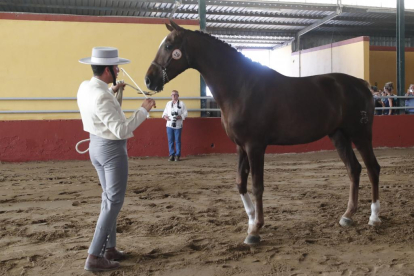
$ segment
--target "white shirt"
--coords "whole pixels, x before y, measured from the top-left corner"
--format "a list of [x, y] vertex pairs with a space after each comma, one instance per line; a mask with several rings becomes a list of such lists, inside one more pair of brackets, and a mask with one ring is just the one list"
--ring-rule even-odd
[[116, 98], [111, 88], [108, 87], [108, 84], [94, 77], [89, 81], [85, 81], [80, 85], [77, 96], [77, 102], [81, 114], [84, 130], [85, 131], [97, 136], [107, 139], [114, 140], [122, 140], [134, 137], [133, 132], [147, 117], [148, 111], [142, 107], [135, 111], [130, 118], [126, 118], [121, 108], [120, 104]]
[[[188, 113], [185, 105], [184, 102], [180, 101], [179, 100], [179, 104], [180, 108], [178, 108], [178, 102], [172, 105], [173, 101], [169, 101], [166, 105], [165, 109], [163, 113], [162, 117], [167, 116], [169, 117], [170, 121], [167, 121], [166, 126], [174, 129], [178, 129], [182, 128], [183, 124], [183, 120], [188, 116]], [[176, 127], [172, 127], [173, 119], [172, 112], [177, 112], [179, 116], [183, 119], [177, 119], [176, 122]]]

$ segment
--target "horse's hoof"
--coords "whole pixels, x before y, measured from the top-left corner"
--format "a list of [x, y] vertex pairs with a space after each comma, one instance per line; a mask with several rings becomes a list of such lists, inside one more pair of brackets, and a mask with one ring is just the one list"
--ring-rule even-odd
[[345, 217], [341, 217], [340, 221], [339, 222], [340, 225], [344, 227], [349, 227], [353, 225], [353, 223], [352, 219], [350, 219]]
[[254, 245], [259, 244], [261, 239], [260, 236], [258, 236], [248, 235], [245, 240], [244, 243], [250, 245]]
[[369, 221], [368, 225], [369, 224], [371, 226], [379, 226], [381, 224], [381, 220], [379, 219], [374, 220], [370, 218]]

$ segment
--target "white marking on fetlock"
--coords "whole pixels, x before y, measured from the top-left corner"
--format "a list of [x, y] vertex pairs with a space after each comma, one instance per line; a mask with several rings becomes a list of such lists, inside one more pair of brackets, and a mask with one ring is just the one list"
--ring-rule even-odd
[[248, 225], [249, 223], [249, 232], [254, 225], [255, 217], [255, 208], [248, 193], [247, 193], [243, 195], [241, 193], [241, 198], [243, 202], [244, 207], [248, 216], [249, 220]]
[[381, 223], [381, 221], [379, 217], [380, 209], [380, 203], [378, 199], [376, 202], [371, 204], [371, 215], [369, 219], [369, 225], [373, 226], [377, 225]]
[[247, 232], [249, 235], [252, 234], [255, 224], [250, 224], [249, 222], [248, 227], [248, 231]]

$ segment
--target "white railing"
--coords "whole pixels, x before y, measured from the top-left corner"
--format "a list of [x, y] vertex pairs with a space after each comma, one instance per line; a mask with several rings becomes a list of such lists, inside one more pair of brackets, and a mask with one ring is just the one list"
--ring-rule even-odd
[[[414, 96], [374, 96], [374, 99], [380, 99], [382, 100], [387, 98], [400, 99], [414, 99]], [[402, 109], [414, 109], [414, 106], [397, 106], [395, 107], [376, 107], [375, 110], [380, 110], [397, 109], [395, 110]]]
[[[1, 97], [0, 102], [3, 101], [50, 101], [61, 100], [65, 101], [70, 100], [76, 100], [76, 97]], [[0, 110], [0, 114], [33, 114], [68, 113], [79, 113], [79, 110], [10, 110], [4, 111]], [[203, 111], [208, 112], [219, 112], [222, 110], [213, 108], [202, 108], [204, 109], [198, 108], [200, 109], [186, 109], [190, 112], [199, 112]], [[212, 97], [205, 96], [203, 97], [180, 97], [180, 100], [200, 100], [215, 99]], [[145, 97], [124, 97], [123, 100], [145, 100]], [[152, 97], [152, 99], [157, 100], [171, 100], [171, 97]], [[163, 112], [165, 109], [152, 109], [151, 112]], [[123, 112], [132, 112], [136, 111], [136, 109], [127, 109]]]
[[[61, 113], [79, 113], [79, 110], [13, 110], [1, 111], [0, 109], [0, 114], [38, 114]], [[18, 98], [9, 97], [5, 98], [0, 98], [0, 102], [3, 101], [38, 101], [45, 100], [43, 101], [58, 100], [76, 100], [76, 97], [54, 97], [32, 98], [34, 97]], [[410, 109], [414, 109], [414, 106], [398, 106], [394, 107], [378, 107], [374, 110], [384, 110], [393, 109], [397, 110]], [[201, 108], [199, 109], [188, 109], [189, 112], [203, 112], [201, 111], [210, 112], [220, 112], [221, 110], [217, 108]], [[374, 99], [383, 99], [388, 98], [401, 99], [405, 99], [414, 98], [413, 96], [375, 96]], [[180, 99], [185, 100], [198, 100], [215, 99], [212, 97], [180, 97]], [[141, 97], [124, 97], [123, 100], [145, 100], [145, 98]], [[151, 97], [155, 100], [170, 100], [170, 97]], [[165, 109], [152, 109], [151, 112], [163, 112]], [[127, 109], [123, 112], [134, 112], [136, 109]]]
[[[46, 100], [44, 101], [53, 100], [75, 100], [78, 98], [74, 97], [0, 97], [0, 101], [39, 101]], [[180, 99], [185, 100], [196, 100], [209, 99], [213, 99], [213, 97], [210, 97], [206, 96], [204, 97], [180, 97]], [[123, 100], [145, 100], [145, 98], [143, 97], [123, 97]], [[157, 100], [171, 100], [171, 97], [151, 97], [152, 99]]]
[[[57, 113], [79, 113], [79, 110], [14, 110], [12, 111], [0, 111], [0, 114], [38, 114]], [[200, 112], [202, 111], [211, 112], [222, 111], [219, 109], [213, 109], [207, 108], [205, 109], [187, 109], [188, 112]], [[149, 112], [162, 112], [165, 110], [163, 109], [153, 109]], [[134, 112], [137, 110], [135, 109], [129, 109], [125, 110], [122, 111], [126, 112]]]

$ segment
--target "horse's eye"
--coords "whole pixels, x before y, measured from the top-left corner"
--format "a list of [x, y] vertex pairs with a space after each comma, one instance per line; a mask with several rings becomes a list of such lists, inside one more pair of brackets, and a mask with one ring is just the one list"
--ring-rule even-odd
[[166, 48], [167, 50], [171, 50], [172, 49], [172, 45], [168, 44], [167, 43]]

